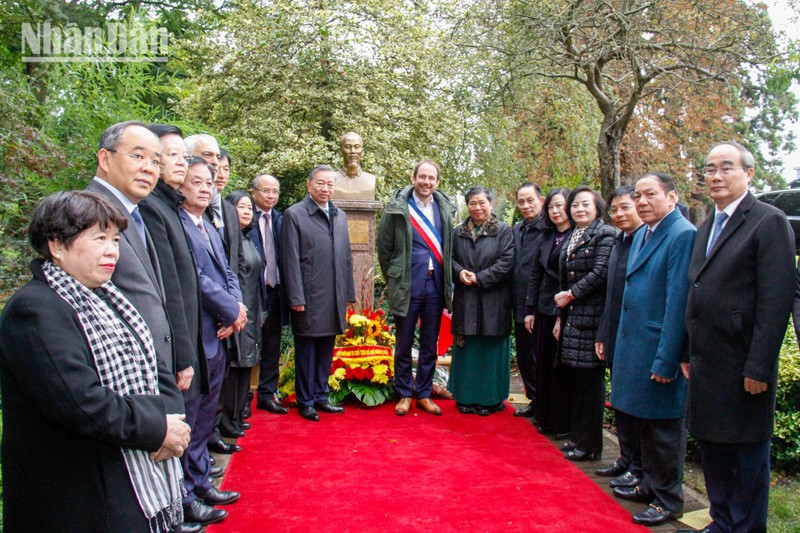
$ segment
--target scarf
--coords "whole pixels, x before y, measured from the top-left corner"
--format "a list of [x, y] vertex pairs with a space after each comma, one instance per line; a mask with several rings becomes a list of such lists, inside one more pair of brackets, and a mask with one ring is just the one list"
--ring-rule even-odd
[[[89, 345], [101, 383], [121, 396], [137, 394], [159, 395], [156, 357], [151, 334], [140, 314], [110, 281], [93, 291], [84, 286], [51, 261], [44, 261], [42, 268], [47, 282], [54, 291], [75, 310]], [[158, 463], [152, 460], [148, 451], [123, 447], [121, 449], [132, 485], [141, 509], [148, 520], [151, 533], [172, 531], [183, 521], [182, 498], [183, 492], [183, 474], [179, 460], [174, 457]]]
[[567, 248], [567, 255], [568, 257], [580, 242], [586, 228], [579, 228], [576, 226], [572, 234], [569, 242]]

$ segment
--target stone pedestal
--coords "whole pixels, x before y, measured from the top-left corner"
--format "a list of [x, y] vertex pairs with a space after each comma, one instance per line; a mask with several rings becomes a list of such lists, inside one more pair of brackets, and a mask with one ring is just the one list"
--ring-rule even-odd
[[337, 208], [344, 210], [347, 215], [353, 262], [353, 273], [356, 297], [356, 309], [371, 308], [374, 304], [375, 253], [376, 213], [384, 207], [380, 201], [358, 200], [333, 200], [333, 202]]

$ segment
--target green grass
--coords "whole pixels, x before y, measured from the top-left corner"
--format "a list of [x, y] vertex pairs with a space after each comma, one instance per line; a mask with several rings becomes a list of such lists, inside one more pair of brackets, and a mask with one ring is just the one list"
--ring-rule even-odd
[[768, 532], [773, 533], [800, 533], [800, 480], [795, 477], [789, 478], [773, 473], [770, 494], [768, 525]]

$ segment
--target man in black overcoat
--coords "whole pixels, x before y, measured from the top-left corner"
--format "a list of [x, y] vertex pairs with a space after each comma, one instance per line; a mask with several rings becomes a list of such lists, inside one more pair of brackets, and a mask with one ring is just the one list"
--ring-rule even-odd
[[778, 358], [792, 305], [795, 259], [794, 239], [790, 225], [781, 211], [756, 199], [747, 189], [754, 173], [754, 156], [737, 142], [723, 142], [713, 147], [706, 157], [704, 172], [707, 193], [715, 203], [714, 213], [699, 226], [688, 275], [690, 284], [686, 318], [688, 337], [688, 360], [682, 364], [689, 386], [688, 423], [690, 432], [699, 443], [713, 521], [706, 530], [712, 532], [765, 532], [770, 478], [770, 440], [773, 432]]

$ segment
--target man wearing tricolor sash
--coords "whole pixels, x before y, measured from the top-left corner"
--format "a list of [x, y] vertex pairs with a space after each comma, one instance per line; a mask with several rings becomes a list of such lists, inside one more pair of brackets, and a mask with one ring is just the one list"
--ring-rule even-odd
[[[396, 407], [396, 414], [401, 416], [409, 413], [414, 395], [417, 399], [417, 407], [430, 414], [441, 415], [441, 409], [430, 399], [437, 354], [437, 342], [443, 309], [452, 310], [452, 270], [451, 266], [452, 222], [456, 207], [447, 196], [436, 190], [440, 180], [438, 164], [429, 160], [423, 160], [415, 166], [410, 186], [393, 191], [383, 213], [377, 234], [378, 259], [386, 282], [389, 310], [394, 315], [397, 342], [395, 350], [395, 388], [400, 399]], [[412, 344], [419, 321], [419, 350], [416, 379], [412, 375]]]

